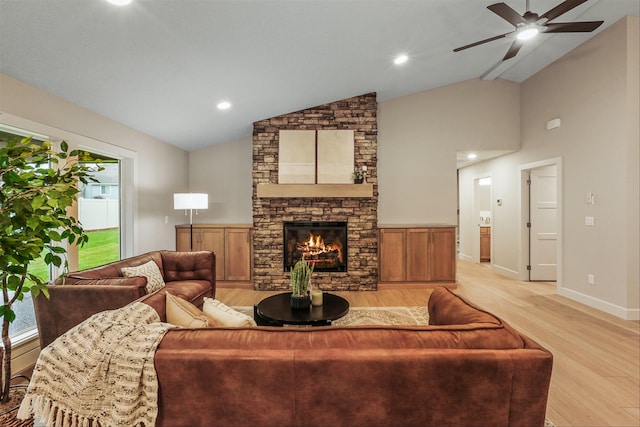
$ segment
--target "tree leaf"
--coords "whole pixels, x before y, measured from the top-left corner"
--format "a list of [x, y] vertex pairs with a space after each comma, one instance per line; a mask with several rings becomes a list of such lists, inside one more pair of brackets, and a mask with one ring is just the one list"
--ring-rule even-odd
[[36, 195], [38, 196], [34, 197], [31, 203], [32, 208], [34, 211], [40, 208], [45, 202], [45, 197], [40, 195]]
[[55, 230], [48, 230], [48, 236], [49, 236], [51, 240], [58, 242], [62, 240], [62, 238], [60, 234]]
[[40, 221], [36, 215], [29, 217], [27, 221], [27, 225], [30, 229], [35, 230], [37, 230], [40, 225]]
[[15, 314], [7, 305], [3, 305], [1, 306], [0, 307], [0, 317], [4, 317], [7, 321], [11, 323], [15, 320]]

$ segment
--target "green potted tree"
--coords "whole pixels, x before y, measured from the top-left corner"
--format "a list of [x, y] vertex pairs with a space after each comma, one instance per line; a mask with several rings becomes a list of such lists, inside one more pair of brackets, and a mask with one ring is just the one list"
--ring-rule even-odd
[[67, 210], [78, 198], [78, 181], [85, 183], [95, 180], [89, 175], [97, 169], [78, 163], [77, 157], [79, 152], [75, 150], [70, 151], [67, 143], [63, 140], [58, 151], [54, 150], [52, 142], [36, 143], [29, 137], [21, 140], [15, 139], [8, 141], [5, 146], [0, 146], [0, 284], [2, 288], [2, 299], [0, 309], [0, 317], [2, 321], [2, 373], [0, 403], [7, 402], [9, 398], [11, 375], [11, 354], [12, 346], [9, 332], [11, 323], [17, 318], [12, 306], [18, 301], [22, 301], [28, 291], [35, 297], [41, 292], [48, 297], [46, 280], [29, 272], [30, 263], [44, 255], [44, 264], [67, 268], [65, 242], [82, 245], [89, 240], [77, 218], [67, 215]]
[[294, 309], [308, 309], [311, 303], [310, 290], [310, 281], [314, 266], [309, 266], [303, 255], [301, 259], [290, 269], [290, 278], [292, 287], [291, 306]]

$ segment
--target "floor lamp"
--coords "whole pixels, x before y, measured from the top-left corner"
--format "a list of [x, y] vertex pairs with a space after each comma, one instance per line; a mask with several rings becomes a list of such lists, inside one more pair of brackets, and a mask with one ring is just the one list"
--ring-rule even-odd
[[196, 216], [198, 209], [208, 209], [208, 194], [204, 193], [174, 193], [174, 209], [177, 210], [185, 209], [185, 216], [189, 209], [190, 237], [190, 250], [193, 251], [193, 211], [196, 210]]

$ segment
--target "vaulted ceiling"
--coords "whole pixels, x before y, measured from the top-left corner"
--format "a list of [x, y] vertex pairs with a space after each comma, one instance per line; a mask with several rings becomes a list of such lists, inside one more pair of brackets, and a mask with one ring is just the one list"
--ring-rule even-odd
[[[638, 0], [590, 0], [563, 15], [557, 21], [605, 20], [604, 24], [591, 34], [543, 34], [526, 44], [514, 59], [501, 61], [513, 38], [505, 38], [454, 54], [454, 48], [513, 30], [513, 26], [486, 8], [496, 0], [251, 0], [133, 0], [129, 6], [115, 6], [104, 0], [0, 0], [0, 68], [1, 72], [188, 151], [249, 136], [254, 121], [369, 92], [377, 92], [381, 101], [473, 78], [505, 78], [519, 83], [626, 15], [639, 15]], [[541, 14], [557, 5], [562, 0], [531, 0], [530, 9]], [[526, 0], [506, 0], [507, 5], [524, 14]], [[403, 65], [394, 65], [393, 58], [402, 53], [410, 58]], [[225, 111], [215, 107], [221, 100], [232, 103]]]

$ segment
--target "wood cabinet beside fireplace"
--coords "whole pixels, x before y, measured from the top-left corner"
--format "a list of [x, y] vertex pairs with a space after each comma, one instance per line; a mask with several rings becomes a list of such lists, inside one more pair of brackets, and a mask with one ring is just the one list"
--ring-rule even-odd
[[[193, 250], [210, 250], [216, 254], [216, 282], [248, 282], [252, 280], [252, 226], [241, 224], [193, 224]], [[190, 251], [190, 228], [188, 224], [176, 226], [176, 251]]]
[[384, 283], [416, 283], [439, 282], [456, 282], [456, 240], [455, 226], [420, 226], [404, 227], [390, 226], [379, 228], [379, 282]]

